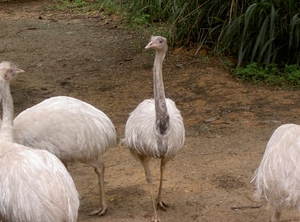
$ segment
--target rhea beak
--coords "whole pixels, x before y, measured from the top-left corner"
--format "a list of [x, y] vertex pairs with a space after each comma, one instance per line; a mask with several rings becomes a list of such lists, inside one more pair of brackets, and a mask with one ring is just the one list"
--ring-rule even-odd
[[25, 71], [21, 69], [17, 68], [14, 70], [15, 74], [18, 74], [26, 72]]
[[153, 43], [153, 41], [150, 41], [146, 47], [144, 48], [148, 49], [152, 47]]

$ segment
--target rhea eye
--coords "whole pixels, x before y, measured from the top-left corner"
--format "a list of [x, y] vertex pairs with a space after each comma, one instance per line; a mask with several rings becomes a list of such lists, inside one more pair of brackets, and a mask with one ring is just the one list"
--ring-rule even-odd
[[162, 40], [159, 40], [159, 43], [162, 43]]

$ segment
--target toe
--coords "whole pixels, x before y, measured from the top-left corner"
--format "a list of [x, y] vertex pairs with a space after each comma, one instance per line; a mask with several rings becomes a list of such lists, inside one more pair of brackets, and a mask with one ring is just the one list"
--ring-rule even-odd
[[157, 203], [158, 208], [164, 211], [167, 211], [167, 209], [169, 206], [162, 201], [161, 201]]
[[105, 215], [105, 214], [107, 210], [107, 208], [100, 208], [96, 210], [89, 213], [89, 216], [93, 216], [96, 215], [101, 216]]

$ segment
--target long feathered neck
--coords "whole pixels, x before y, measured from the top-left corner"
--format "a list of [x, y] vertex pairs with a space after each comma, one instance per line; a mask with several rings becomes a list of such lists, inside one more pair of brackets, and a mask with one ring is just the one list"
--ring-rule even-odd
[[153, 83], [154, 91], [155, 108], [156, 116], [156, 127], [160, 134], [165, 134], [168, 128], [169, 124], [169, 116], [166, 104], [165, 94], [164, 89], [162, 73], [162, 66], [165, 55], [165, 52], [160, 51], [156, 51], [155, 59], [154, 63], [153, 72], [153, 79], [154, 85]]
[[9, 142], [13, 142], [13, 100], [10, 91], [10, 85], [5, 82], [2, 80], [0, 80], [0, 91], [2, 99], [2, 124], [0, 130], [0, 140], [2, 141]]

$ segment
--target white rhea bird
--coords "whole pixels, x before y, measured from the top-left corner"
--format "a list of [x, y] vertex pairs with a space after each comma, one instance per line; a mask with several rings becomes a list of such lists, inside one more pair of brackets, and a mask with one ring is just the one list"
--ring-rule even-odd
[[79, 196], [72, 178], [67, 170], [60, 160], [55, 155], [43, 150], [35, 150], [16, 143], [14, 143], [13, 132], [13, 100], [10, 91], [10, 82], [15, 76], [25, 71], [18, 68], [10, 62], [0, 62], [0, 94], [2, 99], [3, 115], [2, 123], [0, 131], [0, 220], [4, 221], [23, 222], [39, 222], [43, 221], [52, 222], [77, 222], [79, 203], [80, 205]]
[[170, 99], [166, 99], [164, 89], [162, 73], [162, 65], [168, 46], [165, 38], [160, 36], [152, 36], [150, 41], [146, 48], [147, 49], [154, 49], [156, 52], [153, 70], [153, 81], [154, 99], [147, 99], [140, 103], [134, 111], [130, 115], [126, 123], [125, 132], [125, 137], [122, 141], [123, 144], [130, 149], [131, 154], [139, 160], [143, 166], [146, 174], [146, 179], [148, 183], [154, 212], [154, 217], [152, 221], [160, 221], [157, 214], [155, 201], [153, 197], [151, 173], [150, 174], [149, 163], [151, 157], [161, 159], [160, 168], [160, 181], [157, 201], [157, 205], [164, 211], [167, 206], [162, 200], [161, 192], [162, 194], [163, 173], [166, 163], [175, 156], [184, 143], [185, 137], [185, 131], [182, 117], [174, 102]]
[[65, 96], [58, 96], [47, 99], [36, 105], [20, 113], [14, 120], [14, 134], [16, 142], [35, 149], [40, 149], [47, 150], [55, 155], [67, 166], [67, 163], [75, 161], [85, 163], [93, 167], [98, 178], [100, 197], [100, 208], [93, 211], [88, 215], [104, 215], [108, 208], [108, 204], [105, 198], [104, 181], [104, 174], [105, 168], [104, 164], [99, 158], [108, 148], [116, 145], [116, 132], [113, 124], [107, 115], [90, 104], [74, 98]]
[[295, 124], [284, 124], [276, 129], [270, 139], [266, 147], [261, 163], [257, 170], [256, 170], [252, 181], [255, 181], [255, 187], [256, 189], [254, 195], [257, 197], [263, 197], [267, 202], [272, 211], [271, 222], [279, 222], [283, 208], [295, 208], [300, 212], [300, 163], [299, 165], [300, 157], [300, 126]]

